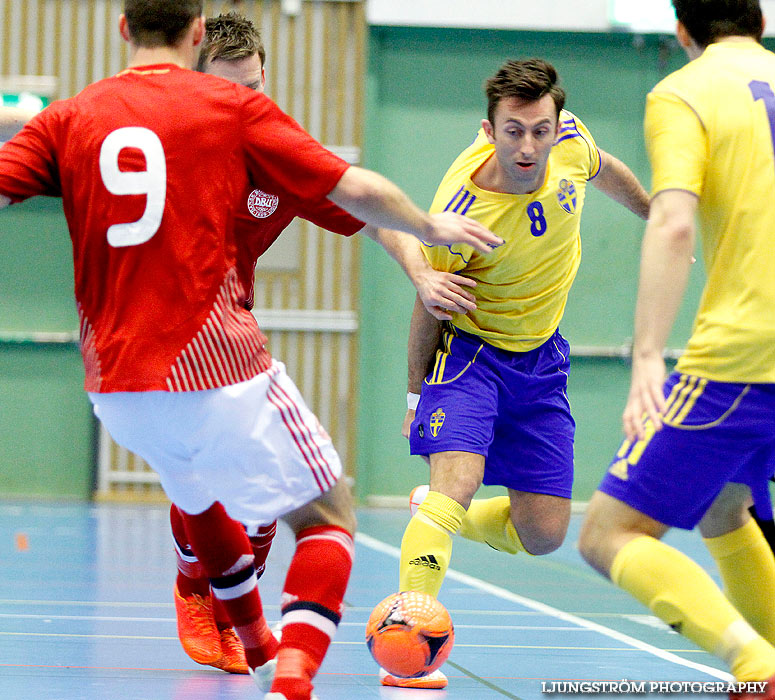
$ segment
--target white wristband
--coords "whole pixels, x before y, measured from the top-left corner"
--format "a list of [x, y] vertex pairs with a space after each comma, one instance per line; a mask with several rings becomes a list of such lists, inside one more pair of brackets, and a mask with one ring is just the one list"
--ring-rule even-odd
[[408, 410], [416, 410], [420, 398], [420, 394], [409, 392], [407, 394], [407, 406]]

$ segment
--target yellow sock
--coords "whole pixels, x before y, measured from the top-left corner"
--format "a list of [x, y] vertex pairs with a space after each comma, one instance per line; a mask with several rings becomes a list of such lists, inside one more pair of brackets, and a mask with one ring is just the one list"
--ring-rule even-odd
[[452, 536], [458, 529], [466, 509], [452, 499], [438, 492], [430, 491], [407, 526], [402, 541], [401, 549], [399, 590], [417, 590], [437, 597], [450, 562], [452, 547]]
[[476, 499], [472, 501], [464, 517], [458, 534], [467, 539], [486, 544], [497, 550], [513, 554], [526, 551], [511, 520], [510, 509], [510, 500], [508, 496], [501, 496], [488, 499]]
[[758, 525], [752, 518], [747, 524], [732, 532], [718, 537], [703, 539], [718, 566], [727, 596], [731, 602], [760, 635], [772, 644], [775, 644], [775, 557]]
[[735, 609], [704, 570], [683, 554], [658, 540], [648, 536], [639, 536], [627, 543], [615, 557], [610, 572], [612, 581], [651, 609], [658, 617], [702, 648], [726, 661], [738, 682], [767, 680], [775, 674], [775, 649], [752, 628]]

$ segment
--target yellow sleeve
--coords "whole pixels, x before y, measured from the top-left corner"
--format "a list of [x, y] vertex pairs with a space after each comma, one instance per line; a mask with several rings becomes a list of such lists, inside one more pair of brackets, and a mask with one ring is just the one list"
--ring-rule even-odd
[[591, 180], [599, 173], [601, 165], [601, 158], [599, 150], [590, 132], [579, 118], [575, 117], [575, 125], [579, 135], [586, 144], [589, 155], [589, 168], [587, 180]]
[[647, 97], [644, 125], [645, 139], [652, 172], [652, 196], [667, 189], [684, 190], [700, 196], [702, 192], [704, 175], [708, 161], [708, 146], [707, 135], [698, 114], [683, 100], [675, 94], [667, 92], [651, 92]]
[[447, 272], [458, 272], [466, 267], [472, 256], [474, 251], [470, 246], [460, 244], [456, 244], [451, 246], [429, 245], [423, 242], [422, 247], [423, 252], [429, 263], [436, 270]]
[[[457, 272], [463, 269], [468, 264], [475, 252], [472, 247], [464, 244], [455, 244], [450, 246], [436, 245], [430, 245], [423, 242], [422, 249], [431, 267], [437, 270], [447, 272]], [[438, 188], [435, 195], [429, 211], [432, 214], [443, 212], [448, 205], [450, 197], [450, 192], [454, 193], [457, 189], [456, 184], [449, 188], [448, 180], [451, 173], [455, 173], [459, 157], [450, 168]]]

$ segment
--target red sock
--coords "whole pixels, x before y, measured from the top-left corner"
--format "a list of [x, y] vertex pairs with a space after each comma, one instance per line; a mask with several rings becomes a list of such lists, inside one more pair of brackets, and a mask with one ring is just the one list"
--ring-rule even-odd
[[319, 526], [306, 529], [298, 534], [296, 551], [288, 572], [283, 594], [282, 617], [282, 639], [278, 656], [278, 664], [272, 691], [282, 693], [290, 700], [309, 698], [312, 688], [311, 681], [321, 664], [341, 618], [345, 593], [350, 573], [354, 546], [352, 536], [344, 529], [333, 526]]
[[278, 645], [265, 620], [258, 591], [250, 543], [242, 525], [229, 517], [219, 502], [197, 515], [182, 513], [187, 536], [210, 580], [213, 592], [223, 606], [244, 646], [247, 662], [251, 668], [262, 665], [276, 655]]
[[[213, 615], [218, 629], [222, 630], [230, 628], [233, 626], [227, 611], [220, 599], [215, 595], [213, 595]], [[209, 588], [209, 578], [208, 580], [208, 590]]]
[[255, 559], [254, 566], [258, 578], [260, 578], [265, 569], [265, 563], [269, 553], [276, 531], [277, 520], [269, 525], [259, 527], [256, 535], [249, 537]]
[[[265, 563], [276, 533], [276, 521], [268, 525], [259, 527], [256, 535], [248, 537], [249, 539], [254, 556], [254, 567], [257, 579], [259, 580], [265, 570]], [[227, 613], [220, 600], [215, 595], [213, 598], [213, 608], [216, 624], [219, 630], [230, 628], [232, 624]], [[209, 590], [209, 579], [205, 579]]]
[[188, 543], [181, 511], [173, 504], [170, 509], [170, 521], [175, 547], [178, 572], [176, 580], [177, 590], [181, 596], [186, 597], [196, 594], [204, 597], [210, 595], [210, 585], [204, 569]]
[[[254, 567], [257, 579], [259, 580], [265, 569], [265, 563], [276, 533], [276, 528], [277, 520], [269, 525], [258, 527], [256, 535], [248, 536], [254, 556]], [[218, 629], [225, 629], [231, 627], [232, 625], [227, 613], [219, 599], [215, 596], [213, 602], [214, 615]], [[209, 580], [206, 581], [209, 589]]]

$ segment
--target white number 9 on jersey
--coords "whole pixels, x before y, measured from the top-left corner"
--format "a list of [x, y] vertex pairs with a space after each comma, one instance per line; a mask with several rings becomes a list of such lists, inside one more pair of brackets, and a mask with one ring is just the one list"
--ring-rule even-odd
[[[111, 132], [105, 139], [101, 147], [99, 161], [101, 175], [105, 186], [109, 192], [115, 195], [147, 195], [146, 208], [141, 218], [137, 221], [112, 225], [107, 229], [107, 240], [112, 247], [122, 247], [142, 244], [151, 239], [160, 227], [166, 199], [166, 161], [162, 143], [155, 133], [145, 127], [124, 127]], [[146, 170], [135, 172], [124, 172], [119, 169], [118, 158], [121, 151], [126, 148], [136, 148], [142, 152], [146, 161]]]

